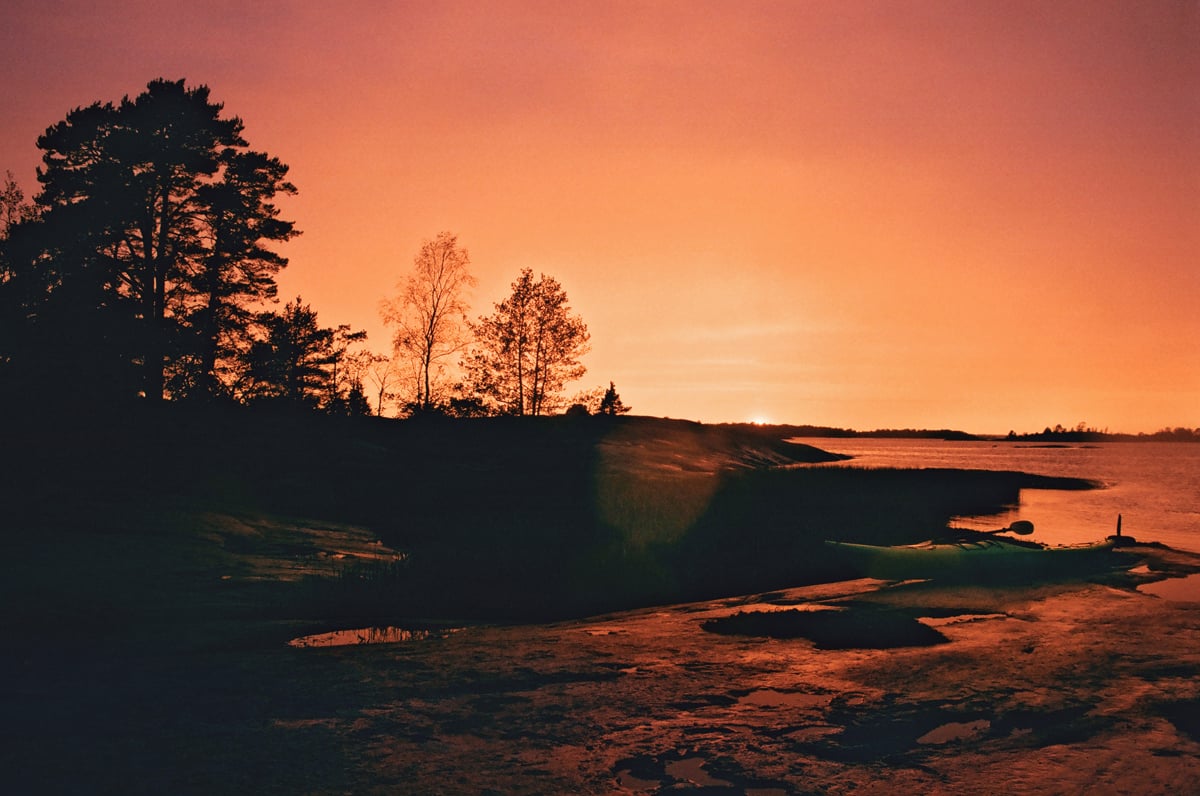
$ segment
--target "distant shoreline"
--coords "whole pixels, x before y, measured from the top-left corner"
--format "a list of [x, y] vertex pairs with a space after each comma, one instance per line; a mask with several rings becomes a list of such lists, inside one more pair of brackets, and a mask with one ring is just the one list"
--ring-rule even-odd
[[718, 425], [734, 427], [743, 426], [755, 426], [767, 429], [779, 429], [791, 437], [809, 439], [870, 438], [879, 439], [917, 439], [954, 442], [1037, 442], [1070, 444], [1112, 442], [1200, 442], [1200, 429], [1179, 428], [1159, 431], [1152, 434], [1140, 433], [1136, 434], [1070, 430], [1066, 431], [1048, 430], [1034, 433], [978, 434], [952, 429], [879, 429], [862, 431], [844, 428], [789, 424], [765, 425], [746, 423], [727, 423]]

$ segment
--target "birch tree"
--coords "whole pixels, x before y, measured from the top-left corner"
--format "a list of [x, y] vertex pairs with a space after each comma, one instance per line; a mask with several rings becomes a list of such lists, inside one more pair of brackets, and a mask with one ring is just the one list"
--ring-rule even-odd
[[414, 259], [412, 272], [398, 284], [399, 295], [383, 303], [381, 311], [384, 321], [392, 327], [395, 356], [401, 363], [398, 370], [411, 370], [415, 377], [413, 407], [426, 412], [439, 405], [446, 397], [447, 372], [469, 341], [467, 318], [467, 293], [477, 282], [469, 272], [470, 260], [468, 251], [459, 245], [456, 235], [444, 230], [434, 240], [425, 240]]
[[524, 269], [512, 286], [510, 297], [495, 305], [495, 311], [472, 325], [476, 344], [467, 360], [468, 380], [473, 392], [501, 414], [536, 415], [550, 414], [563, 407], [562, 392], [567, 384], [582, 377], [586, 371], [580, 360], [589, 349], [590, 336], [583, 320], [572, 312], [562, 286], [552, 277], [542, 274], [535, 280], [531, 269]]

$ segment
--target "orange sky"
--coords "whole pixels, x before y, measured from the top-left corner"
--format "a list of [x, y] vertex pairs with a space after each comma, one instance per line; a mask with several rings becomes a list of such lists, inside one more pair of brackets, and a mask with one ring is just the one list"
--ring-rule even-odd
[[715, 421], [753, 419], [854, 427], [952, 427], [981, 432], [1030, 431], [1060, 422], [1135, 432], [1200, 421], [1200, 2], [534, 2], [409, 3], [79, 2], [7, 0], [0, 29], [0, 165], [34, 193], [35, 138], [73, 107], [139, 93], [156, 76], [201, 83], [246, 123], [249, 142], [289, 163], [300, 194], [284, 206], [305, 234], [283, 248], [292, 263], [280, 280], [284, 297], [301, 292], [326, 322], [367, 328], [376, 351], [388, 348], [376, 306], [408, 269], [421, 240], [451, 229], [470, 251], [479, 282], [473, 314], [487, 313], [526, 265], [558, 277], [593, 333], [586, 388], [614, 382], [634, 412]]

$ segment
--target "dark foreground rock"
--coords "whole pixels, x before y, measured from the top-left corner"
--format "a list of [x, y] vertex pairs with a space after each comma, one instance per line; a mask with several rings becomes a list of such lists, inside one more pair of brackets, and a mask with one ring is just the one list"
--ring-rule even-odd
[[[1118, 792], [1184, 793], [1200, 780], [1200, 743], [1193, 715], [1200, 693], [1200, 603], [1157, 598], [1137, 586], [1200, 569], [1197, 557], [1140, 546], [1125, 551], [1134, 572], [1109, 573], [1098, 581], [989, 588], [851, 581], [548, 624], [461, 627], [453, 632], [415, 633], [400, 643], [308, 649], [288, 647], [287, 640], [319, 628], [313, 623], [227, 618], [218, 623], [146, 624], [119, 637], [66, 626], [6, 659], [7, 715], [3, 748], [6, 781], [19, 792], [664, 793], [677, 789], [740, 794], [888, 793], [1022, 793]], [[841, 647], [761, 632], [720, 634], [704, 629], [734, 622], [733, 617], [800, 612], [905, 617], [945, 639], [933, 646], [878, 644], [870, 626], [847, 627]]]
[[[7, 512], [0, 596], [1, 768], [6, 793], [659, 793], [680, 788], [712, 793], [963, 792], [1184, 792], [1200, 777], [1200, 750], [1192, 710], [1200, 698], [1200, 624], [1184, 578], [1200, 569], [1197, 558], [1144, 544], [1120, 549], [1128, 564], [1068, 583], [942, 586], [843, 580], [821, 555], [826, 537], [892, 544], [919, 540], [956, 516], [1013, 503], [1022, 488], [1087, 486], [1086, 482], [1033, 482], [1020, 473], [868, 471], [800, 466], [823, 455], [754, 433], [665, 422], [454, 426], [250, 422], [239, 416], [222, 432], [167, 416], [157, 425], [28, 428], [10, 449], [0, 490]], [[345, 628], [397, 643], [319, 648], [288, 646], [293, 639]]]

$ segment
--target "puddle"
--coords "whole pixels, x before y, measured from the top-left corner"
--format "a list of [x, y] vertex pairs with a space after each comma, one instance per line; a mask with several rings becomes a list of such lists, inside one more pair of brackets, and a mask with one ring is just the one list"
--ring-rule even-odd
[[937, 628], [952, 625], [970, 623], [988, 620], [1001, 619], [1009, 619], [1008, 615], [1001, 613], [990, 613], [988, 614], [959, 614], [951, 616], [941, 617], [921, 617], [919, 621], [930, 627]]
[[623, 627], [609, 627], [607, 628], [584, 628], [582, 631], [594, 637], [608, 636], [610, 635], [623, 634], [629, 632]]
[[832, 696], [828, 695], [798, 692], [791, 692], [772, 689], [760, 689], [751, 692], [739, 698], [739, 704], [761, 707], [779, 707], [820, 708], [828, 706], [832, 701]]
[[944, 724], [918, 738], [916, 743], [930, 745], [939, 745], [949, 743], [953, 741], [969, 740], [978, 737], [991, 728], [991, 721], [984, 719], [967, 722], [953, 722]]
[[780, 782], [743, 776], [735, 764], [726, 762], [723, 772], [725, 776], [733, 777], [733, 781], [716, 776], [709, 771], [709, 761], [692, 750], [678, 752], [671, 752], [658, 756], [640, 756], [620, 761], [615, 772], [616, 781], [623, 788], [638, 793], [696, 792], [715, 793], [739, 793], [745, 796], [782, 796], [792, 791]]
[[1138, 590], [1166, 600], [1184, 602], [1200, 602], [1200, 572], [1184, 577], [1172, 578], [1140, 585]]
[[426, 629], [412, 629], [389, 626], [341, 630], [305, 636], [290, 640], [287, 645], [299, 648], [315, 648], [422, 641], [432, 638], [443, 638], [459, 629], [454, 628], [430, 630]]
[[949, 639], [933, 628], [927, 626], [901, 612], [877, 609], [852, 609], [808, 611], [790, 609], [765, 612], [744, 612], [705, 621], [701, 626], [705, 631], [723, 635], [753, 636], [780, 639], [806, 638], [817, 648], [829, 650], [856, 649], [880, 649], [922, 646], [948, 643]]
[[626, 769], [622, 769], [617, 772], [617, 780], [621, 787], [638, 791], [657, 791], [660, 787], [662, 783], [658, 780], [651, 780], [642, 778], [637, 776], [632, 772]]
[[667, 763], [665, 767], [665, 772], [678, 781], [701, 787], [731, 787], [733, 783], [713, 777], [703, 770], [706, 760], [701, 757], [690, 757]]

